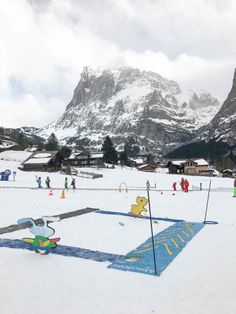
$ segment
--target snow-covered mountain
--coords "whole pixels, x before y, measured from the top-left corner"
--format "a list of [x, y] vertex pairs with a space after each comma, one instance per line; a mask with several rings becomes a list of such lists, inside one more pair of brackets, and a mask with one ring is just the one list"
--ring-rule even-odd
[[0, 138], [0, 151], [16, 147], [17, 145], [15, 142], [7, 140]]
[[53, 131], [61, 142], [69, 144], [75, 143], [77, 145], [93, 147], [100, 146], [106, 135], [110, 136], [115, 144], [122, 146], [130, 136], [139, 144], [153, 151], [168, 151], [193, 139], [197, 129], [210, 122], [221, 106], [219, 101], [208, 93], [189, 91], [183, 93], [176, 82], [168, 80], [153, 72], [149, 72], [127, 67], [105, 70], [100, 68], [95, 70], [85, 67], [79, 82], [75, 89], [73, 97], [62, 116], [55, 122], [48, 125], [40, 130], [38, 135], [47, 138]]
[[235, 70], [233, 80], [233, 84], [230, 92], [228, 96], [220, 109], [209, 124], [204, 128], [202, 133], [199, 137], [207, 140], [211, 139], [220, 140], [228, 143], [231, 145], [236, 145], [236, 68]]
[[[38, 128], [32, 127], [11, 128], [6, 128], [0, 127], [0, 151], [16, 148], [19, 148], [19, 142], [21, 138], [21, 143], [23, 139], [27, 141], [32, 144], [38, 144], [44, 141], [44, 139], [36, 135], [37, 132], [38, 134]], [[23, 136], [23, 138], [20, 137]]]

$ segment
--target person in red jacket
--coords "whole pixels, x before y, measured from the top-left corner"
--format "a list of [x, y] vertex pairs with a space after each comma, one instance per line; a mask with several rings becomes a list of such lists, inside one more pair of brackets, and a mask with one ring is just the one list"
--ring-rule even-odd
[[189, 183], [187, 179], [185, 179], [184, 184], [184, 191], [187, 192], [188, 192], [189, 188]]
[[181, 189], [182, 191], [186, 190], [184, 189], [184, 185], [185, 181], [183, 177], [182, 178], [180, 183]]
[[176, 181], [175, 183], [174, 181], [172, 186], [174, 191], [178, 190], [177, 189], [176, 186]]

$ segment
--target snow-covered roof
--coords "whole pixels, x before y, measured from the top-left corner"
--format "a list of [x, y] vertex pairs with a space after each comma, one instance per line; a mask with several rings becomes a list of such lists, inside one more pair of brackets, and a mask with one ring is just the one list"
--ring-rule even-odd
[[33, 146], [30, 148], [26, 149], [26, 151], [30, 152], [34, 152], [38, 150], [38, 147], [37, 146]]
[[104, 156], [103, 152], [99, 153], [99, 152], [95, 153], [91, 153], [90, 156], [92, 158], [103, 158], [103, 154]]
[[144, 162], [145, 161], [141, 158], [138, 158], [134, 159], [130, 159], [133, 161], [137, 164], [143, 164]]
[[39, 159], [44, 158], [51, 158], [52, 154], [50, 153], [39, 153], [35, 154], [31, 157], [34, 158], [41, 158]]
[[89, 154], [85, 152], [81, 151], [79, 152], [74, 152], [70, 155], [68, 159], [74, 159], [81, 155], [87, 155], [88, 157]]
[[172, 160], [172, 163], [175, 165], [179, 165], [180, 166], [187, 161], [185, 160]]
[[[197, 162], [197, 166], [208, 166], [209, 164], [206, 160], [202, 159], [189, 159], [195, 162], [196, 164]], [[171, 160], [172, 164], [180, 166], [188, 161], [188, 159], [184, 160]]]
[[224, 172], [234, 172], [230, 169], [226, 169], [224, 170], [222, 171]]
[[25, 161], [24, 164], [46, 164], [50, 161], [51, 157], [47, 157], [49, 158], [31, 158]]
[[198, 166], [207, 166], [210, 164], [204, 159], [194, 159], [194, 162], [196, 162]]
[[156, 168], [156, 166], [149, 164], [145, 164], [140, 166], [137, 168], [141, 169], [146, 167], [149, 166]]
[[51, 160], [54, 155], [56, 155], [57, 151], [52, 151], [50, 152], [41, 152], [32, 154], [29, 158], [25, 160], [22, 164], [46, 164]]

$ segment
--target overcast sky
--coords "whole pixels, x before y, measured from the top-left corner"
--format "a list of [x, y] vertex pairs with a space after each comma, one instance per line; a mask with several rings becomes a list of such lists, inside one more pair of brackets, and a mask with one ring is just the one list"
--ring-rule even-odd
[[155, 71], [165, 77], [177, 81], [183, 89], [206, 90], [216, 97], [223, 101], [231, 88], [234, 69], [236, 65], [236, 1], [232, 0], [10, 0], [0, 0], [0, 125], [5, 127], [34, 126], [40, 127], [57, 119], [73, 96], [73, 91], [79, 79], [83, 66], [110, 66], [129, 65], [142, 69]]

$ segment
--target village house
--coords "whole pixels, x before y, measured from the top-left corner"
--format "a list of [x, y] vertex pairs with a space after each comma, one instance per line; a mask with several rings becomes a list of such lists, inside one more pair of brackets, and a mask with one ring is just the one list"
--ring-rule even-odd
[[[148, 152], [144, 152], [137, 155], [138, 156], [129, 159], [131, 168], [132, 167], [137, 167], [137, 168], [142, 165], [147, 164], [152, 164], [158, 167], [160, 164], [160, 157], [153, 154], [147, 153]], [[150, 157], [151, 155], [151, 159]]]
[[138, 171], [151, 172], [155, 172], [155, 171], [157, 167], [157, 166], [150, 164], [145, 164], [137, 167]]
[[233, 177], [233, 171], [230, 169], [226, 169], [222, 171], [222, 176], [225, 177]]
[[206, 160], [202, 159], [189, 159], [183, 164], [184, 168], [184, 173], [187, 174], [207, 174], [211, 175], [212, 174], [214, 170], [209, 168], [209, 164]]
[[167, 167], [169, 169], [169, 173], [172, 174], [180, 174], [184, 173], [184, 168], [183, 163], [184, 165], [185, 160], [172, 160], [168, 161], [166, 168]]
[[103, 152], [91, 152], [90, 154], [89, 161], [89, 165], [91, 166], [95, 166], [100, 167], [104, 166], [104, 162], [103, 158], [104, 154]]
[[195, 159], [181, 160], [172, 160], [168, 161], [167, 166], [168, 170], [169, 168], [169, 173], [174, 174], [188, 174], [193, 175], [197, 174], [202, 175], [213, 175], [215, 169], [211, 168], [210, 168], [209, 164], [206, 160], [202, 159], [198, 159], [194, 158]]
[[67, 165], [79, 167], [83, 166], [87, 166], [89, 163], [89, 153], [84, 151], [74, 151], [69, 157], [64, 160], [63, 165]]
[[63, 165], [66, 167], [91, 167], [95, 166], [97, 167], [101, 167], [104, 165], [103, 156], [103, 152], [94, 152], [76, 151], [71, 154], [70, 157], [64, 160]]
[[28, 157], [25, 161], [23, 161], [19, 168], [22, 170], [27, 171], [55, 171], [60, 169], [61, 165], [61, 160], [58, 151], [43, 151], [41, 152], [35, 152]]
[[143, 158], [142, 158], [138, 157], [140, 158], [132, 158], [130, 159], [130, 163], [131, 167], [137, 167], [143, 165], [145, 163]]

